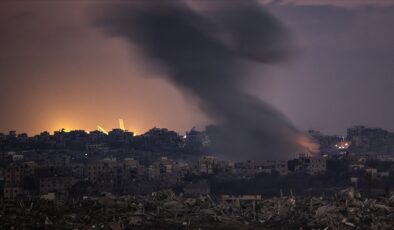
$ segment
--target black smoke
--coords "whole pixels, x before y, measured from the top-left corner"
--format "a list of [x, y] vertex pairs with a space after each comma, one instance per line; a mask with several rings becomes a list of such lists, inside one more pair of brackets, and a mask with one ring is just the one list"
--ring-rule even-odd
[[307, 151], [306, 144], [309, 140], [298, 131], [277, 111], [269, 105], [245, 91], [245, 70], [241, 62], [249, 61], [258, 62], [265, 65], [278, 62], [287, 58], [291, 53], [290, 41], [288, 33], [281, 23], [272, 16], [255, 1], [241, 1], [232, 0], [228, 1], [213, 1], [218, 7], [208, 11], [198, 11], [183, 1], [143, 1], [132, 4], [117, 4], [107, 8], [98, 21], [97, 25], [104, 28], [110, 35], [121, 36], [138, 46], [144, 54], [159, 61], [165, 68], [167, 72], [166, 77], [174, 84], [181, 89], [196, 96], [200, 102], [201, 109], [217, 121], [218, 129], [214, 147], [218, 155], [234, 159], [283, 159], [298, 153]]

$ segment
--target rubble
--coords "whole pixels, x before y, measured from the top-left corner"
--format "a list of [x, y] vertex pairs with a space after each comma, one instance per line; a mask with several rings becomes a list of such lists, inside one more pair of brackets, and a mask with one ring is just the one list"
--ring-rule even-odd
[[197, 228], [206, 229], [220, 228], [229, 229], [365, 229], [392, 229], [394, 225], [394, 196], [375, 199], [361, 198], [353, 188], [339, 191], [334, 197], [307, 197], [283, 196], [266, 199], [259, 196], [224, 196], [220, 199], [213, 195], [203, 195], [191, 197], [177, 196], [170, 190], [159, 191], [145, 196], [129, 196], [117, 197], [107, 193], [97, 197], [86, 197], [82, 200], [59, 203], [45, 199], [24, 201], [2, 202], [0, 212], [0, 220], [4, 229], [46, 228], [59, 229], [149, 229], [157, 227], [175, 229]]

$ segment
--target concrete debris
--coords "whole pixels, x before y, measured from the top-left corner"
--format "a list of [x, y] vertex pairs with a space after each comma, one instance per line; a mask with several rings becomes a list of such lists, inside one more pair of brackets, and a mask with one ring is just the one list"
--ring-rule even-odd
[[70, 229], [150, 229], [158, 226], [162, 229], [212, 229], [216, 228], [225, 229], [361, 229], [392, 229], [394, 225], [394, 207], [393, 196], [376, 199], [362, 199], [353, 188], [338, 191], [338, 195], [331, 197], [289, 197], [283, 196], [266, 199], [259, 196], [223, 196], [221, 199], [212, 195], [203, 195], [190, 197], [178, 196], [170, 190], [159, 191], [145, 196], [129, 196], [117, 197], [107, 193], [97, 197], [84, 197], [84, 199], [58, 203], [46, 199], [12, 202], [3, 202], [0, 212], [0, 221], [4, 229], [29, 229], [33, 228]]
[[337, 208], [334, 206], [328, 206], [324, 205], [324, 206], [319, 207], [316, 211], [315, 217], [320, 218], [321, 218], [328, 215], [329, 214], [331, 214], [337, 212]]

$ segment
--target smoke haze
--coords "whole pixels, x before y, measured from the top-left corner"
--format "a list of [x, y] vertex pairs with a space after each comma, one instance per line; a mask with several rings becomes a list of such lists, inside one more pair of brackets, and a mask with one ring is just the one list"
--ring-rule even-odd
[[300, 132], [276, 109], [247, 92], [244, 87], [246, 79], [245, 75], [246, 71], [241, 63], [247, 61], [257, 62], [265, 65], [277, 63], [291, 56], [292, 50], [289, 34], [279, 21], [272, 16], [255, 1], [221, 1], [216, 1], [214, 10], [205, 11], [197, 10], [183, 1], [150, 1], [148, 2], [115, 4], [100, 14], [97, 26], [104, 28], [107, 33], [112, 36], [121, 36], [137, 46], [144, 55], [158, 62], [166, 78], [186, 93], [190, 93], [196, 97], [202, 110], [210, 116], [216, 123], [218, 127], [214, 146], [215, 152], [222, 157], [234, 159], [285, 159], [302, 152], [314, 152], [317, 146], [310, 141], [308, 137]]

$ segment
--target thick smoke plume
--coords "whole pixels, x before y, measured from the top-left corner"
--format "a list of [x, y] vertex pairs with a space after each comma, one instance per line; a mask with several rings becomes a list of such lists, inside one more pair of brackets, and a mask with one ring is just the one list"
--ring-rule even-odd
[[281, 23], [264, 10], [258, 2], [245, 0], [235, 1], [210, 1], [217, 5], [213, 10], [205, 11], [197, 10], [183, 1], [142, 1], [138, 4], [123, 4], [110, 7], [100, 19], [98, 25], [105, 28], [111, 35], [122, 36], [139, 47], [148, 56], [158, 60], [168, 71], [167, 77], [170, 81], [181, 89], [193, 94], [200, 100], [201, 109], [216, 120], [218, 126], [214, 146], [218, 155], [233, 159], [284, 159], [292, 156], [297, 153], [310, 152], [314, 145], [309, 139], [298, 131], [278, 112], [266, 103], [249, 94], [244, 90], [245, 72], [240, 62], [246, 60], [268, 64], [280, 61], [290, 55], [289, 38]]

